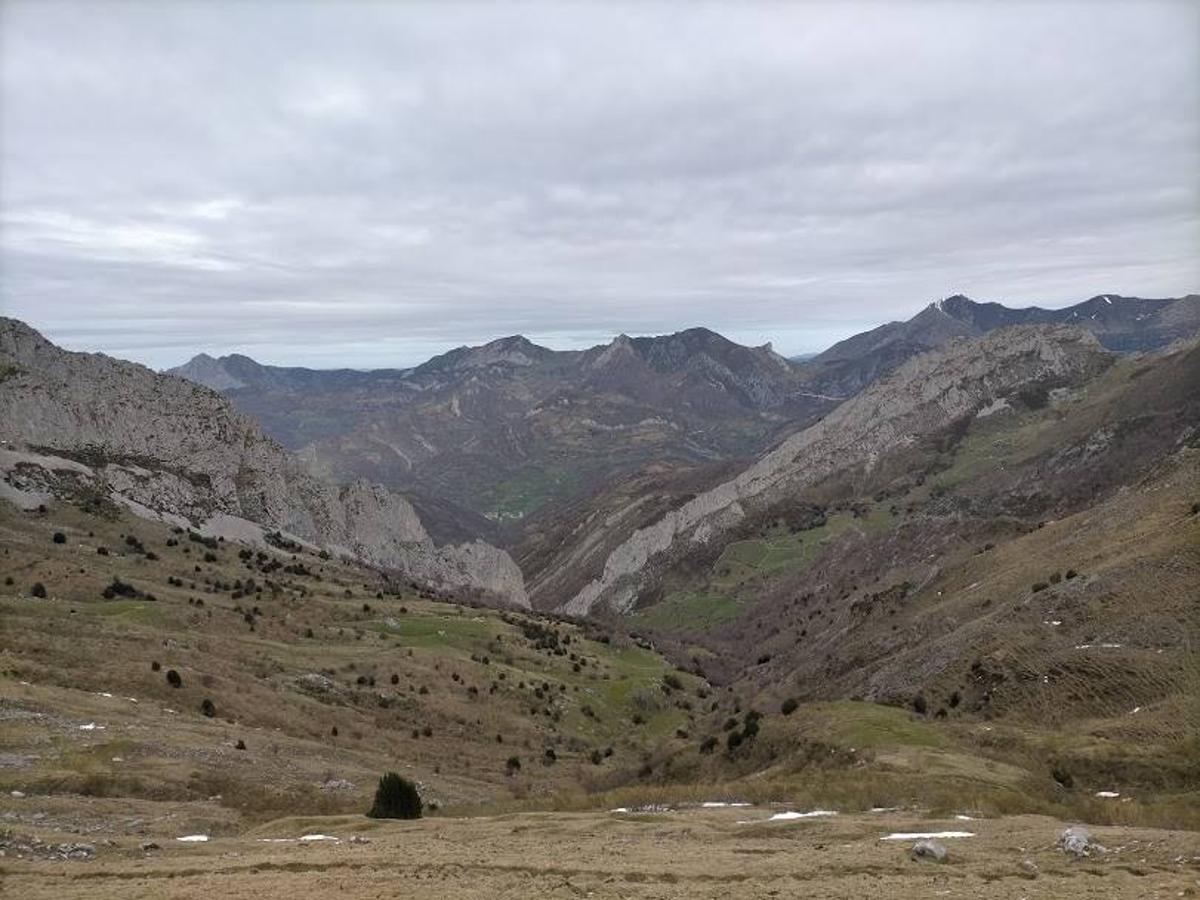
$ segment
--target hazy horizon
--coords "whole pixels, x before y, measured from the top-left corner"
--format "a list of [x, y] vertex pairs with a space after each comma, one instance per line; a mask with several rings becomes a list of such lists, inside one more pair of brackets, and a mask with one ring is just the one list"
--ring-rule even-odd
[[749, 346], [770, 342], [787, 357], [815, 351], [954, 293], [1016, 305], [1062, 306], [1104, 293], [1159, 297], [1188, 294], [1200, 285], [1200, 12], [1195, 3], [877, 4], [624, 5], [37, 2], [13, 0], [0, 5], [0, 307], [69, 349], [98, 350], [163, 369], [199, 353], [241, 352], [274, 365], [409, 367], [448, 349], [518, 333], [559, 350], [596, 345], [619, 333], [664, 334], [701, 324]]

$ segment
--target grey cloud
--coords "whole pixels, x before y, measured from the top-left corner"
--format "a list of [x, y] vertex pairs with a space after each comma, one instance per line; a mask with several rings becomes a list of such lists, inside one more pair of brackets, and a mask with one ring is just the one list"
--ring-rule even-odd
[[1018, 303], [1062, 304], [1108, 290], [1159, 296], [1195, 291], [1200, 280], [1200, 14], [1191, 3], [581, 5], [9, 2], [0, 7], [0, 306], [71, 347], [106, 350], [163, 367], [196, 350], [242, 350], [281, 363], [407, 365], [450, 346], [519, 331], [561, 347], [700, 324], [790, 352], [815, 349], [955, 291]]

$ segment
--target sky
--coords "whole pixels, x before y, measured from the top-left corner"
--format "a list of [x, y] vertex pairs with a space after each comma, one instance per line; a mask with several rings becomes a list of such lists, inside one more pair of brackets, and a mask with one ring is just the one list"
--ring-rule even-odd
[[702, 324], [749, 345], [770, 341], [786, 355], [810, 352], [954, 293], [1017, 305], [1059, 306], [1105, 292], [1170, 297], [1200, 291], [1200, 5], [1192, 2], [656, 3], [325, 3], [0, 0], [0, 307], [69, 349], [96, 350], [166, 368], [199, 353], [242, 352], [276, 365], [409, 366], [451, 347], [518, 333], [555, 348], [590, 346], [620, 333], [653, 335]]

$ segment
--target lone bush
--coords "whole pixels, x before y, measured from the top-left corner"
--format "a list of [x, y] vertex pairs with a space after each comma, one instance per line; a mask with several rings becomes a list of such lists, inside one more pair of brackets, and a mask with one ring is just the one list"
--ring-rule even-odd
[[52, 537], [53, 543], [58, 544], [65, 544], [66, 540], [65, 534], [61, 532], [55, 532]]
[[166, 674], [166, 680], [169, 685], [175, 688], [182, 688], [182, 679], [179, 673], [173, 669], [169, 669]]
[[367, 817], [378, 818], [415, 819], [422, 816], [422, 802], [415, 784], [394, 772], [387, 772], [379, 781], [373, 805], [367, 813]]
[[31, 586], [30, 591], [31, 596], [38, 598], [44, 598], [48, 595], [45, 586], [40, 582], [36, 582]]
[[786, 716], [790, 715], [795, 712], [799, 705], [796, 698], [787, 698], [781, 706], [781, 713]]
[[205, 716], [211, 718], [215, 716], [215, 707], [211, 699], [206, 698], [202, 701], [201, 708], [201, 713]]

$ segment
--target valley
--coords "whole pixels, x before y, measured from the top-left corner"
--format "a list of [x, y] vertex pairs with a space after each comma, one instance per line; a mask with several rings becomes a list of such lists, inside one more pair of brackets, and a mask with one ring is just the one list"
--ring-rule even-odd
[[[755, 896], [801, 888], [816, 896], [853, 896], [867, 882], [894, 895], [1173, 896], [1200, 880], [1197, 619], [1194, 584], [1200, 583], [1200, 347], [1187, 340], [1150, 353], [1111, 354], [1087, 331], [1053, 324], [1002, 328], [911, 357], [831, 411], [796, 407], [758, 458], [682, 458], [662, 447], [608, 461], [625, 473], [584, 489], [566, 458], [549, 485], [519, 467], [495, 482], [488, 497], [511, 510], [524, 535], [509, 553], [484, 543], [504, 522], [441, 544], [424, 529], [424, 506], [364, 480], [338, 486], [212, 390], [117, 361], [64, 352], [11, 321], [4, 332], [0, 625], [0, 876], [26, 896], [180, 895], [341, 890], [366, 897], [386, 882], [440, 894], [526, 896], [533, 883], [552, 896]], [[405, 825], [362, 817], [384, 771], [413, 779], [425, 804], [425, 820]], [[945, 866], [908, 858], [914, 839], [882, 840], [889, 834], [958, 831]], [[1076, 858], [1062, 851], [1061, 832], [1084, 821], [1105, 849]], [[460, 528], [483, 519], [438, 498]], [[566, 491], [518, 518], [525, 502]]]

